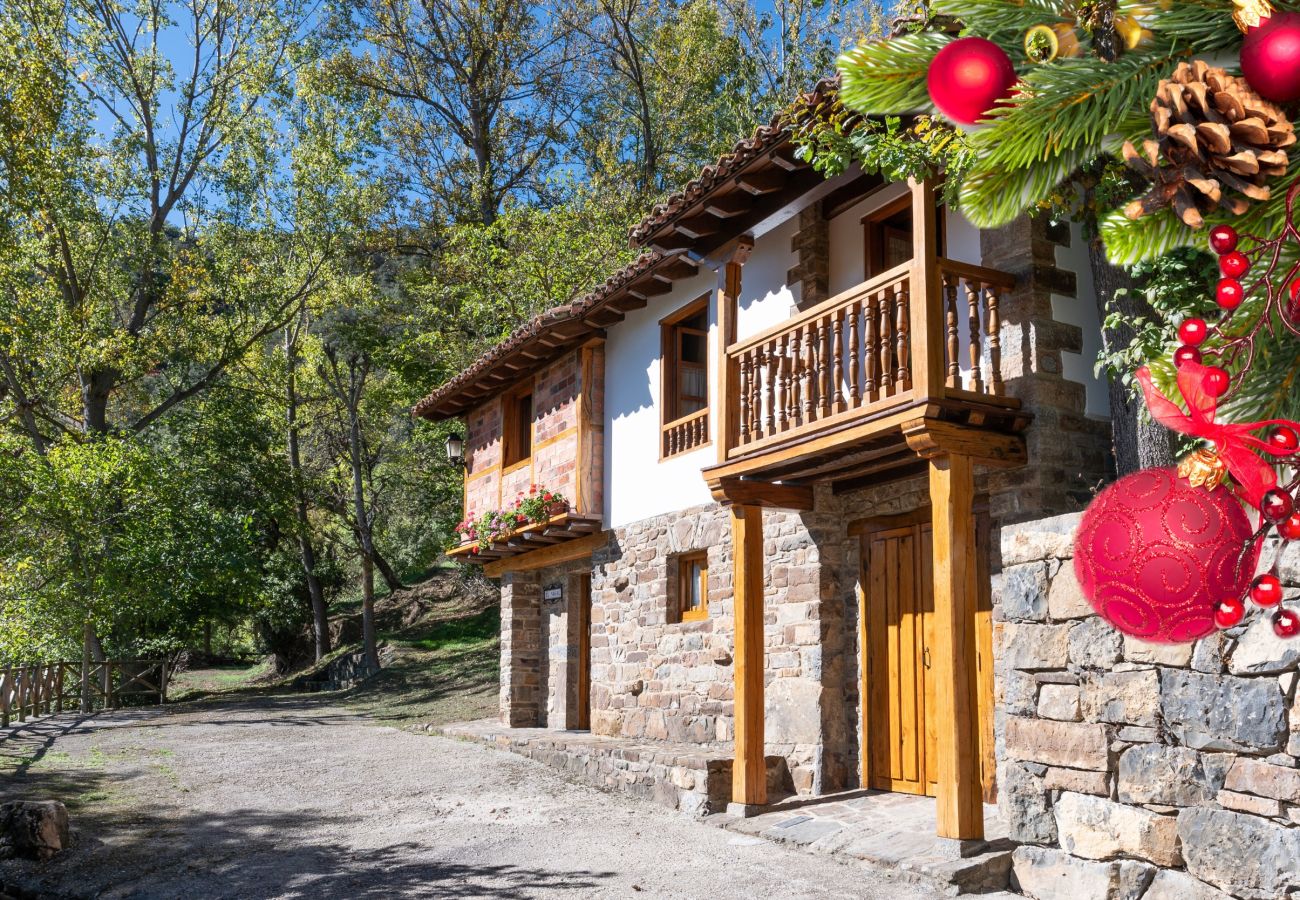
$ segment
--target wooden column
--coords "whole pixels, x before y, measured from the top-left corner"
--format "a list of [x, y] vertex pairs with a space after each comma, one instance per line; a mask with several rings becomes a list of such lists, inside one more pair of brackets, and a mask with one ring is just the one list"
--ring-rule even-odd
[[929, 478], [933, 517], [933, 550], [934, 638], [932, 672], [935, 688], [938, 771], [937, 798], [938, 837], [979, 841], [984, 838], [980, 757], [975, 624], [977, 607], [976, 525], [973, 510], [973, 460], [967, 455], [944, 453], [929, 457]]
[[908, 182], [912, 192], [913, 252], [909, 294], [910, 314], [912, 383], [915, 397], [941, 397], [946, 375], [943, 343], [946, 335], [937, 260], [937, 212], [934, 185], [930, 180], [919, 181], [909, 178]]
[[738, 301], [742, 288], [742, 270], [753, 249], [753, 237], [744, 234], [722, 256], [721, 282], [716, 294], [716, 311], [718, 331], [716, 354], [716, 395], [711, 402], [716, 411], [715, 436], [718, 463], [726, 462], [728, 450], [738, 444], [740, 405], [738, 367], [731, 364], [726, 351], [737, 338]]
[[756, 506], [734, 505], [730, 507], [732, 537], [735, 635], [734, 660], [735, 757], [733, 767], [733, 802], [750, 806], [767, 804], [764, 735], [764, 703], [763, 544], [762, 509]]

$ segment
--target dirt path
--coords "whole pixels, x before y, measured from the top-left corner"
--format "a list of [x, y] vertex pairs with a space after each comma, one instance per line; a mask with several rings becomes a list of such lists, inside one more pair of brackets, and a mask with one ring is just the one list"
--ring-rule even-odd
[[571, 783], [541, 764], [473, 745], [376, 726], [355, 714], [295, 696], [89, 718], [59, 717], [0, 741], [0, 793], [7, 797], [53, 795], [71, 802], [77, 845], [43, 867], [16, 861], [0, 864], [0, 882], [45, 897], [185, 898], [327, 898], [458, 897], [845, 898], [929, 900], [939, 895], [861, 869], [697, 823], [656, 806]]

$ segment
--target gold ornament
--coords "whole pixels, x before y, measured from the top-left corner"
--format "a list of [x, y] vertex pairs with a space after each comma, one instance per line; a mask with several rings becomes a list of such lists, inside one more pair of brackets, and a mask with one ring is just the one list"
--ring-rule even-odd
[[1192, 487], [1203, 487], [1208, 491], [1213, 491], [1225, 482], [1228, 476], [1228, 467], [1220, 458], [1216, 450], [1204, 446], [1180, 460], [1177, 469], [1177, 474], [1188, 481]]
[[1248, 32], [1251, 28], [1257, 27], [1265, 20], [1271, 17], [1274, 11], [1272, 5], [1266, 0], [1233, 0], [1234, 7], [1233, 18], [1240, 30], [1244, 33]]

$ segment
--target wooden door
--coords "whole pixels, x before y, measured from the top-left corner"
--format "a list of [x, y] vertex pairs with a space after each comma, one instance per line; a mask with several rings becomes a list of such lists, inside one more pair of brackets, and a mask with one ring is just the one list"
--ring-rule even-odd
[[577, 680], [577, 713], [575, 727], [579, 730], [588, 730], [590, 726], [591, 662], [591, 575], [583, 573], [578, 578], [579, 593], [576, 598], [578, 639]]
[[[937, 789], [937, 744], [932, 649], [934, 645], [933, 552], [931, 525], [915, 515], [860, 532], [862, 565], [860, 619], [865, 660], [860, 690], [863, 727], [862, 784], [874, 789], [934, 796]], [[993, 708], [991, 597], [987, 563], [988, 529], [981, 519], [977, 567], [978, 590], [976, 628], [981, 740], [980, 750], [985, 802], [995, 802], [993, 735]]]
[[911, 525], [875, 531], [863, 540], [866, 678], [863, 690], [867, 709], [866, 745], [867, 783], [870, 788], [916, 794], [934, 794], [936, 779], [933, 729], [926, 712], [933, 708], [933, 685], [927, 674], [933, 619], [932, 573], [929, 568], [929, 526]]

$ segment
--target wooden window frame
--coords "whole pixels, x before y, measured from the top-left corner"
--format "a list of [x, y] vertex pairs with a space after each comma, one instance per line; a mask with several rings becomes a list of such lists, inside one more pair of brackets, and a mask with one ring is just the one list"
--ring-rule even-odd
[[[863, 226], [864, 268], [864, 281], [868, 281], [886, 271], [884, 264], [884, 229], [886, 220], [910, 208], [912, 201], [912, 195], [910, 191], [897, 198], [887, 202], [863, 215], [859, 222]], [[945, 208], [940, 204], [936, 211], [936, 255], [942, 256], [946, 240], [946, 221]]]
[[[707, 313], [710, 295], [706, 293], [680, 308], [660, 321], [661, 331], [661, 426], [668, 426], [688, 417], [707, 413], [711, 406], [707, 378], [709, 359]], [[706, 314], [706, 327], [703, 332], [705, 347], [705, 384], [704, 407], [696, 412], [684, 414], [678, 411], [679, 393], [676, 377], [680, 353], [677, 338], [680, 324], [702, 312]]]
[[[536, 410], [534, 384], [533, 380], [528, 380], [502, 395], [502, 473], [510, 472], [530, 463], [535, 446], [535, 428]], [[518, 449], [514, 445], [519, 436], [519, 402], [525, 397], [529, 397], [532, 414], [528, 423], [528, 444], [527, 453], [516, 455]]]
[[[684, 623], [704, 621], [708, 619], [708, 574], [709, 570], [707, 550], [685, 552], [676, 556], [677, 580], [677, 594], [676, 598], [677, 622]], [[699, 566], [699, 582], [698, 586], [701, 602], [699, 607], [692, 609], [687, 608], [691, 584], [691, 572], [697, 562]]]

